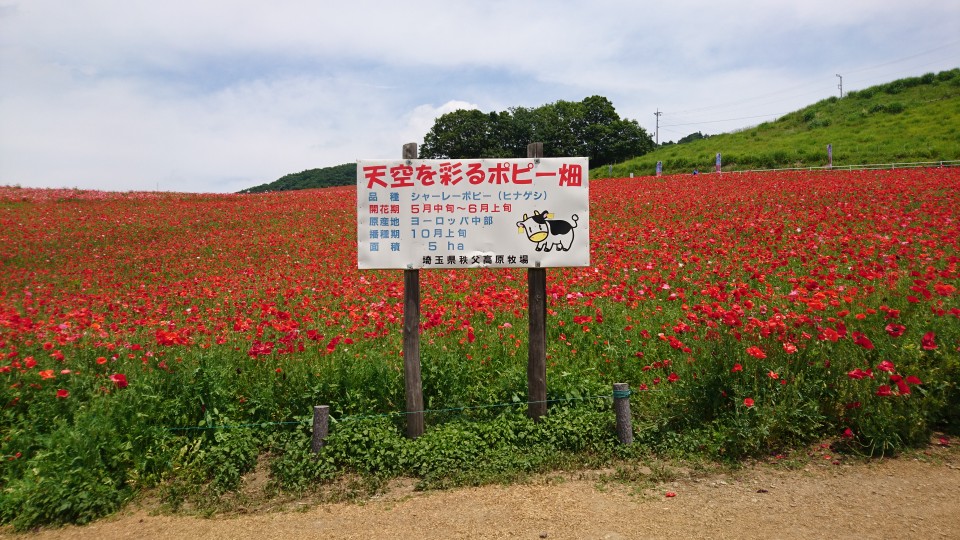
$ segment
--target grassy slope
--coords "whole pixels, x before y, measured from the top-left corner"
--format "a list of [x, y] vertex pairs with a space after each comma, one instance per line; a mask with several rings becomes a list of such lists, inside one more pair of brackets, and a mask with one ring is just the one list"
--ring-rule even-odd
[[647, 155], [613, 166], [613, 172], [604, 166], [591, 171], [591, 178], [654, 174], [657, 161], [662, 161], [664, 173], [685, 173], [697, 168], [702, 171], [714, 171], [716, 152], [723, 153], [723, 170], [824, 166], [827, 162], [826, 144], [833, 144], [834, 166], [880, 163], [960, 160], [960, 68], [949, 71], [896, 81], [849, 94], [841, 99], [833, 97], [752, 128], [733, 133], [722, 134], [688, 143], [663, 147]]
[[238, 193], [260, 193], [329, 187], [351, 185], [356, 183], [356, 162], [334, 166], [305, 170], [298, 173], [288, 174], [273, 182], [242, 190]]

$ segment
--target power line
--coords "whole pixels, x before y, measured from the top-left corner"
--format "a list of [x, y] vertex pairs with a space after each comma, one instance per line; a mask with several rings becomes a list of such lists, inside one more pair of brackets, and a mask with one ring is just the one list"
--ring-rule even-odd
[[761, 115], [715, 120], [675, 124], [667, 124], [662, 127], [673, 127], [714, 123], [750, 119], [773, 117], [779, 117], [788, 113], [773, 113]]
[[[682, 114], [690, 112], [697, 112], [711, 109], [724, 108], [736, 105], [745, 104], [753, 104], [758, 100], [763, 98], [779, 96], [791, 91], [823, 83], [820, 81], [813, 81], [808, 83], [794, 86], [792, 87], [757, 95], [749, 98], [696, 108], [670, 112], [669, 114]], [[798, 95], [806, 94], [810, 92], [804, 92]]]
[[[905, 77], [915, 73], [919, 70], [935, 64], [940, 64], [942, 60], [937, 60], [929, 62], [911, 67], [909, 71], [905, 70], [898, 70], [891, 72], [887, 72], [865, 77], [861, 79], [853, 79], [854, 83], [858, 83], [861, 88]], [[848, 87], [853, 85], [848, 84]]]
[[873, 66], [865, 67], [853, 70], [847, 70], [847, 73], [857, 73], [879, 68], [898, 63], [934, 52], [942, 49], [951, 47], [955, 45], [960, 44], [960, 40], [956, 40], [931, 49], [894, 60]]
[[[665, 113], [669, 116], [682, 116], [686, 113], [696, 113], [716, 109], [731, 108], [738, 105], [753, 106], [772, 103], [783, 100], [790, 96], [795, 97], [825, 91], [826, 87], [821, 87], [811, 92], [807, 91], [794, 94], [794, 91], [821, 84], [821, 81], [812, 81], [807, 83], [793, 86], [744, 99], [678, 111], [658, 111], [658, 116]], [[875, 69], [917, 58], [934, 52], [953, 47], [960, 44], [960, 40], [955, 40], [936, 47], [880, 64], [845, 71], [847, 75]], [[771, 115], [763, 115], [719, 120], [699, 121], [686, 123], [668, 124], [672, 126], [693, 125], [762, 117]], [[840, 79], [838, 87], [843, 98], [842, 75], [836, 74]], [[931, 62], [912, 68], [915, 69], [938, 63], [939, 62]]]
[[[749, 100], [738, 102], [732, 104], [742, 104], [741, 109], [754, 109], [758, 106], [775, 104], [788, 99], [795, 99], [807, 95], [816, 95], [821, 96], [825, 93], [830, 91], [830, 87], [824, 85], [810, 91], [788, 94], [784, 94], [783, 97], [779, 97], [771, 99]], [[690, 123], [699, 123], [699, 121], [695, 122], [696, 116], [684, 114], [691, 110], [685, 110], [680, 112], [660, 111], [675, 120], [683, 120], [690, 119]], [[738, 107], [717, 105], [708, 108], [728, 108], [734, 110]], [[812, 84], [820, 84], [819, 82]], [[708, 109], [706, 107], [701, 109]]]

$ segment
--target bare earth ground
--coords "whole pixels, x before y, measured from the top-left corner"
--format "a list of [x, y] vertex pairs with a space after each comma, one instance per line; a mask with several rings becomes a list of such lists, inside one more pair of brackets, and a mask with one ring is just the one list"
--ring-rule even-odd
[[[159, 515], [136, 503], [122, 513], [85, 526], [40, 531], [20, 536], [2, 528], [0, 537], [39, 539], [169, 539], [192, 538], [229, 539], [513, 538], [524, 539], [743, 538], [960, 538], [960, 449], [955, 443], [952, 447], [936, 446], [899, 458], [847, 464], [830, 455], [827, 449], [816, 449], [792, 467], [766, 463], [731, 472], [678, 472], [666, 475], [638, 469], [628, 482], [609, 480], [614, 471], [596, 471], [538, 478], [526, 484], [421, 492], [412, 491], [409, 482], [399, 484], [384, 494], [358, 502], [316, 504], [295, 501], [285, 509], [207, 518], [184, 515]], [[657, 484], [650, 479], [667, 478]]]

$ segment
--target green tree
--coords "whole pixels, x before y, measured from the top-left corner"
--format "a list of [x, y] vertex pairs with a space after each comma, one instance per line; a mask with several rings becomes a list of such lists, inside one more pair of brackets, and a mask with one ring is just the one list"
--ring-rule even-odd
[[591, 166], [600, 166], [620, 162], [643, 155], [653, 150], [655, 145], [648, 133], [634, 120], [623, 119], [602, 126], [602, 131], [598, 136], [591, 154]]
[[652, 150], [654, 146], [650, 135], [634, 120], [621, 119], [610, 101], [602, 96], [595, 95], [578, 102], [560, 101], [535, 108], [515, 107], [508, 111], [485, 113], [475, 110], [461, 110], [441, 115], [426, 135], [420, 151], [420, 157], [442, 159], [505, 157], [524, 157], [528, 143], [536, 141], [543, 142], [545, 154], [549, 156], [585, 156], [590, 158], [592, 166], [599, 166], [642, 155]]
[[701, 139], [709, 138], [709, 135], [704, 135], [699, 131], [698, 131], [683, 137], [677, 141], [677, 144], [681, 144], [690, 142]]
[[419, 151], [421, 157], [441, 159], [446, 158], [457, 159], [470, 158], [500, 157], [498, 145], [494, 138], [498, 116], [495, 112], [488, 114], [478, 110], [465, 110], [461, 109], [441, 115], [424, 138], [424, 142]]

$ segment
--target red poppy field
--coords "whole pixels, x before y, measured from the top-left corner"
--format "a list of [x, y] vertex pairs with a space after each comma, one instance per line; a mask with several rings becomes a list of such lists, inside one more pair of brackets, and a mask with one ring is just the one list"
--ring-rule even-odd
[[[81, 522], [112, 512], [142, 488], [159, 487], [171, 505], [197, 494], [218, 496], [230, 492], [261, 455], [270, 456], [272, 479], [280, 489], [302, 489], [305, 482], [330, 480], [347, 471], [376, 476], [411, 475], [427, 485], [481, 481], [488, 477], [648, 452], [733, 459], [783, 451], [824, 439], [841, 451], [878, 455], [928, 441], [933, 430], [956, 431], [960, 409], [960, 168], [873, 171], [762, 173], [598, 180], [591, 184], [591, 264], [590, 268], [548, 269], [548, 419], [534, 425], [523, 417], [526, 394], [526, 272], [522, 270], [421, 271], [421, 353], [427, 434], [413, 442], [403, 438], [402, 321], [402, 271], [357, 271], [355, 189], [339, 188], [260, 195], [197, 195], [0, 188], [0, 433], [0, 521], [24, 528], [44, 523]], [[612, 382], [631, 384], [636, 449], [617, 447], [609, 408]], [[317, 404], [329, 404], [334, 418], [330, 443], [316, 459], [309, 456], [309, 415]]]

